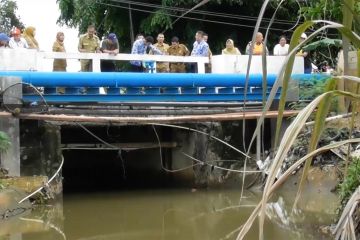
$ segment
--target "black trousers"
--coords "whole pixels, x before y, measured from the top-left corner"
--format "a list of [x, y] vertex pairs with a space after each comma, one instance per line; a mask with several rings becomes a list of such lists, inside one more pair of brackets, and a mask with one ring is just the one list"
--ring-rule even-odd
[[114, 72], [116, 71], [116, 67], [114, 62], [112, 61], [101, 61], [101, 72]]
[[131, 64], [131, 68], [132, 72], [144, 72], [144, 70], [142, 66], [132, 65]]

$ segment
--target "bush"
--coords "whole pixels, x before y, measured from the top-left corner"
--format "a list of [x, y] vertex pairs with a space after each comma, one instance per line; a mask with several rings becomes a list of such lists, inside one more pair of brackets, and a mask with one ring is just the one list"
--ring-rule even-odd
[[345, 206], [347, 202], [350, 198], [353, 193], [357, 188], [360, 184], [360, 158], [353, 158], [351, 163], [349, 166], [347, 174], [343, 181], [339, 186], [339, 193], [341, 201], [341, 206]]
[[11, 145], [10, 140], [7, 134], [1, 131], [0, 132], [0, 152], [5, 152], [10, 146]]

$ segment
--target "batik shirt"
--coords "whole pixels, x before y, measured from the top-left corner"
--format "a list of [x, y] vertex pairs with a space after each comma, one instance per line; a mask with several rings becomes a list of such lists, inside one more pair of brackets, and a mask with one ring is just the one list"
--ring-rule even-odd
[[[147, 46], [144, 41], [143, 39], [139, 39], [134, 42], [132, 49], [131, 54], [137, 54], [142, 55], [146, 54], [147, 47], [149, 47], [153, 53], [160, 55], [164, 54], [158, 49], [152, 45]], [[142, 62], [140, 61], [131, 61], [129, 62], [133, 65], [140, 66], [142, 65]]]
[[204, 41], [198, 42], [199, 41], [195, 41], [193, 45], [193, 49], [191, 53], [191, 56], [208, 57], [209, 55], [209, 48], [208, 44]]

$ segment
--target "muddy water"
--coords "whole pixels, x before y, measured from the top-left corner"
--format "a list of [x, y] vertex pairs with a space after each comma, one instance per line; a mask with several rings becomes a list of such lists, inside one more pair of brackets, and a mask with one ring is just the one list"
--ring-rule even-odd
[[[167, 239], [171, 240], [196, 239], [236, 239], [235, 235], [230, 233], [244, 223], [258, 201], [261, 193], [245, 192], [246, 198], [239, 203], [240, 191], [236, 190], [156, 190], [154, 191], [133, 191], [113, 193], [97, 193], [64, 195], [63, 203], [53, 207], [42, 207], [19, 217], [0, 222], [0, 239], [32, 240], [55, 239], [105, 240], [126, 239], [141, 239], [152, 240]], [[292, 197], [276, 196], [274, 202], [270, 204], [267, 210], [268, 217], [265, 228], [266, 239], [297, 239], [301, 240], [322, 239], [330, 239], [320, 233], [319, 226], [331, 223], [334, 216], [336, 196], [329, 193], [325, 202], [321, 200], [312, 202], [308, 207], [304, 204], [306, 210], [298, 210], [292, 216], [287, 200]], [[257, 229], [256, 225], [245, 239], [257, 239]]]

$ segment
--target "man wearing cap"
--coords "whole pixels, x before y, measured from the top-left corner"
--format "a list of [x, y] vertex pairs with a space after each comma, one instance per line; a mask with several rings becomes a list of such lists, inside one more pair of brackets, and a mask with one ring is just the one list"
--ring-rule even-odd
[[[176, 56], [188, 56], [190, 52], [189, 52], [188, 48], [184, 45], [179, 43], [179, 38], [175, 36], [176, 37], [173, 37], [171, 41], [171, 45], [168, 49], [167, 51], [169, 55]], [[186, 71], [186, 67], [184, 63], [171, 63], [170, 66], [170, 72], [173, 73], [185, 73]]]
[[[107, 53], [110, 55], [117, 55], [119, 52], [119, 43], [117, 37], [115, 33], [110, 33], [107, 38], [102, 43], [101, 49], [100, 49], [102, 53]], [[101, 71], [104, 72], [114, 72], [116, 68], [115, 66], [115, 62], [111, 60], [102, 60], [101, 63]]]
[[21, 37], [21, 32], [18, 28], [14, 28], [11, 32], [12, 37], [10, 39], [9, 44], [10, 48], [14, 49], [23, 48], [29, 48], [29, 47], [26, 40], [25, 39]]
[[[158, 43], [154, 44], [154, 48], [155, 47], [162, 52], [163, 55], [167, 54], [167, 49], [168, 51], [169, 45], [165, 43], [164, 42], [165, 38], [163, 33], [159, 33], [157, 37], [157, 42]], [[167, 62], [158, 62], [156, 65], [156, 72], [159, 73], [164, 73], [169, 72], [169, 63]], [[154, 54], [153, 50], [152, 52], [151, 50], [149, 54], [155, 55]]]
[[[99, 44], [100, 44], [99, 38], [95, 35], [95, 26], [91, 25], [87, 28], [87, 33], [81, 36], [79, 40], [78, 48], [79, 52], [84, 53], [98, 53], [100, 52], [100, 48]], [[81, 71], [84, 72], [92, 72], [92, 61], [90, 60], [86, 60], [82, 59], [81, 62]]]
[[6, 35], [8, 34], [2, 33], [0, 33], [0, 48], [7, 48], [10, 46], [8, 45], [10, 38]]
[[[298, 56], [302, 56], [304, 59], [304, 73], [307, 74], [311, 74], [312, 72], [312, 65], [310, 55], [310, 53], [301, 49], [296, 55]], [[299, 42], [301, 43], [307, 39], [307, 35], [304, 33], [302, 33]]]

